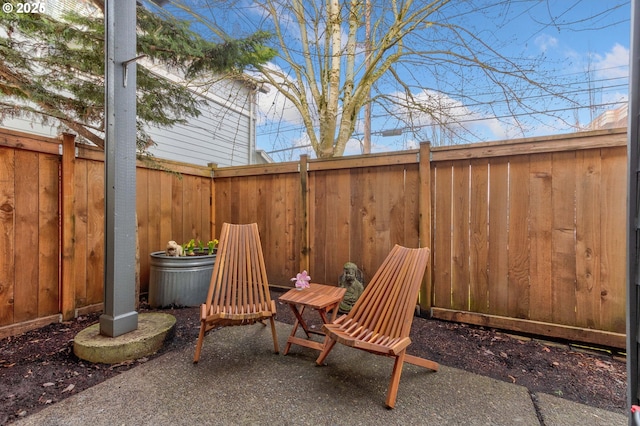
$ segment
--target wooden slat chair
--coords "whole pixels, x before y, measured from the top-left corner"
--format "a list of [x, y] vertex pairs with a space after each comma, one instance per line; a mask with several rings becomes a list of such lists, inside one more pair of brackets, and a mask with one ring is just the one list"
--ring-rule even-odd
[[279, 353], [279, 349], [274, 319], [276, 312], [276, 302], [271, 300], [265, 266], [257, 224], [238, 225], [223, 223], [216, 258], [206, 302], [201, 305], [200, 321], [201, 325], [193, 362], [198, 363], [205, 335], [211, 329], [222, 326], [245, 325], [260, 322], [266, 326], [263, 320], [270, 319], [275, 352]]
[[321, 366], [336, 342], [375, 354], [396, 358], [387, 392], [386, 405], [392, 409], [395, 405], [398, 388], [404, 361], [436, 371], [439, 366], [433, 361], [406, 354], [406, 350], [411, 342], [409, 335], [421, 282], [428, 264], [430, 252], [428, 248], [411, 249], [396, 245], [391, 251], [349, 313], [338, 318], [334, 322], [323, 327], [326, 336], [322, 351], [315, 363]]

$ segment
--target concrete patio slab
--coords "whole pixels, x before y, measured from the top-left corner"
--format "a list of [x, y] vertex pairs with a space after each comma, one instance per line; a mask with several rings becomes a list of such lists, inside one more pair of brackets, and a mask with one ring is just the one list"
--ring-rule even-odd
[[[368, 425], [375, 424], [398, 425], [528, 425], [627, 425], [626, 417], [618, 413], [608, 412], [547, 395], [538, 396], [537, 407], [527, 388], [442, 366], [438, 373], [405, 363], [395, 410], [388, 410], [384, 403], [393, 360], [337, 345], [324, 366], [315, 366], [318, 351], [293, 345], [289, 355], [274, 354], [270, 328], [257, 324], [252, 326], [230, 327], [208, 334], [198, 365], [192, 363], [194, 347], [168, 353], [19, 421], [16, 425], [170, 425], [193, 424], [226, 425], [276, 424], [285, 425]], [[291, 326], [277, 322], [280, 343], [283, 347]]]

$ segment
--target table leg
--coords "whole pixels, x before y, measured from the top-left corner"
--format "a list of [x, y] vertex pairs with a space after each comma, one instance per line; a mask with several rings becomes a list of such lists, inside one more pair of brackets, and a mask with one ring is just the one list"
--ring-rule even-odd
[[319, 309], [318, 312], [321, 318], [323, 324], [327, 324], [328, 320], [327, 321], [326, 311], [323, 309]]
[[306, 306], [303, 305], [299, 312], [297, 305], [293, 304], [289, 304], [294, 314], [296, 319], [289, 337], [287, 340], [287, 343], [283, 352], [283, 355], [287, 355], [292, 343], [295, 339], [295, 335], [298, 328], [301, 325], [308, 339], [310, 337], [307, 329], [307, 325], [302, 316]]
[[[283, 354], [287, 356], [292, 344], [295, 344], [321, 351], [327, 341], [327, 337], [322, 330], [323, 326], [336, 320], [339, 309], [340, 300], [334, 303], [320, 308], [314, 308], [320, 317], [322, 322], [322, 327], [320, 331], [310, 330], [306, 322], [303, 317], [303, 313], [308, 305], [304, 303], [287, 302], [292, 310], [296, 318], [291, 332], [288, 338]], [[296, 336], [297, 330], [301, 325], [306, 335], [306, 338]], [[325, 338], [323, 342], [311, 339], [311, 334], [317, 334]]]
[[307, 324], [302, 315], [303, 315], [304, 312], [306, 307], [304, 304], [298, 312], [298, 310], [296, 306], [294, 310], [294, 315], [296, 315], [296, 320], [302, 327], [308, 339], [310, 336]]
[[337, 316], [339, 310], [339, 306], [340, 302], [338, 302], [332, 307], [332, 311], [331, 322], [334, 322]]

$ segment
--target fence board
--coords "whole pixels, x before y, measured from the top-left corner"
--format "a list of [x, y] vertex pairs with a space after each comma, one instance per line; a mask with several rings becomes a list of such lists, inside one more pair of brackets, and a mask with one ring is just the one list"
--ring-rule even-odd
[[58, 261], [59, 251], [59, 222], [58, 218], [59, 204], [59, 184], [58, 180], [60, 163], [58, 156], [41, 154], [39, 158], [38, 171], [39, 177], [38, 181], [39, 235], [38, 254], [39, 258], [38, 293], [38, 316], [45, 316], [52, 315], [59, 312], [58, 298], [59, 294], [58, 279], [59, 265]]
[[[269, 217], [271, 217], [272, 210], [271, 200], [269, 196], [269, 183], [271, 179], [264, 176], [253, 176], [247, 178], [245, 187], [247, 192], [243, 194], [241, 202], [246, 201], [246, 197], [250, 197], [248, 204], [243, 204], [242, 209], [255, 207], [255, 218], [249, 222], [244, 219], [240, 222], [245, 223], [257, 223], [262, 245], [267, 243], [261, 240], [269, 241], [272, 235], [280, 231], [269, 225]], [[265, 256], [269, 255], [265, 252]]]
[[552, 289], [552, 270], [551, 266], [552, 252], [552, 240], [551, 236], [552, 222], [552, 189], [551, 185], [552, 167], [551, 154], [537, 154], [530, 157], [530, 204], [529, 237], [531, 246], [530, 251], [530, 306], [529, 315], [532, 320], [551, 322], [553, 306]]
[[[273, 175], [268, 178], [268, 184], [270, 189], [267, 193], [270, 198], [267, 205], [269, 205], [270, 211], [268, 219], [270, 221], [264, 225], [263, 229], [269, 228], [270, 230], [268, 242], [262, 244], [266, 244], [270, 265], [280, 265], [281, 269], [287, 262], [287, 250], [285, 230], [287, 229], [287, 219], [284, 200], [286, 183], [284, 175]], [[272, 268], [267, 271], [271, 273], [270, 280], [277, 282], [281, 282], [291, 277], [284, 276], [281, 270], [277, 272]], [[254, 204], [255, 200], [249, 193], [245, 198], [247, 205], [242, 209], [246, 212], [255, 211]], [[253, 220], [247, 215], [244, 222], [252, 222]]]
[[169, 240], [175, 240], [179, 243], [184, 243], [184, 241], [178, 241], [176, 236], [182, 229], [174, 229], [173, 220], [173, 215], [172, 202], [174, 201], [172, 188], [175, 176], [169, 173], [161, 173], [159, 177], [160, 185], [160, 192], [159, 196], [160, 202], [159, 208], [160, 214], [159, 222], [160, 234], [160, 240], [158, 245], [164, 248]]
[[149, 202], [149, 179], [151, 171], [144, 168], [138, 168], [136, 176], [136, 201], [137, 223], [137, 237], [140, 256], [139, 260], [140, 272], [140, 293], [147, 293], [149, 288], [148, 284], [150, 272], [150, 257], [148, 254], [155, 251], [163, 250], [163, 246], [152, 246], [149, 244], [150, 232], [150, 224], [149, 219], [150, 215]]
[[283, 263], [282, 270], [283, 277], [292, 277], [303, 269], [309, 269], [306, 266], [300, 269], [300, 261], [301, 255], [299, 229], [299, 208], [301, 201], [301, 196], [300, 189], [301, 183], [298, 175], [289, 175], [284, 190], [284, 198], [286, 217], [285, 221], [284, 234], [286, 237], [284, 253], [286, 261]]
[[74, 318], [79, 284], [75, 276], [76, 264], [76, 230], [75, 191], [76, 187], [75, 170], [76, 157], [75, 152], [75, 136], [66, 132], [62, 137], [62, 153], [71, 151], [72, 155], [63, 155], [60, 159], [60, 203], [58, 207], [60, 212], [60, 226], [59, 233], [61, 238], [59, 251], [61, 268], [59, 281], [60, 295], [59, 305], [63, 320], [67, 321]]
[[[38, 173], [14, 173], [15, 182], [15, 242], [10, 245], [15, 251], [6, 251], [13, 254], [12, 258], [15, 262], [15, 271], [8, 276], [15, 278], [14, 285], [14, 322], [24, 322], [38, 318], [39, 272], [39, 229], [37, 225], [39, 218], [39, 204], [38, 195], [34, 188], [38, 188]], [[15, 170], [38, 170], [40, 154], [33, 152], [17, 150], [15, 154]]]
[[[184, 185], [187, 176], [178, 177], [167, 174], [163, 176], [165, 184], [171, 188], [165, 193], [163, 192], [165, 196], [162, 200], [161, 208], [165, 208], [162, 213], [165, 215], [168, 213], [170, 234], [165, 234], [161, 242], [164, 246], [168, 241], [177, 239], [181, 235], [192, 236], [184, 240], [180, 239], [177, 244], [182, 244], [193, 238], [190, 225], [188, 222], [187, 211], [193, 206], [189, 206], [192, 189], [190, 185]], [[164, 204], [170, 196], [170, 206], [165, 206]]]
[[508, 238], [508, 160], [504, 158], [490, 159], [490, 180], [489, 218], [488, 279], [490, 284], [489, 295], [489, 309], [492, 314], [503, 316], [508, 316], [508, 254], [507, 250]]
[[[163, 236], [161, 230], [161, 222], [167, 222], [163, 218], [161, 212], [161, 194], [162, 190], [161, 181], [158, 171], [152, 170], [147, 170], [147, 179], [149, 183], [146, 194], [146, 200], [148, 211], [147, 222], [148, 220], [147, 245], [149, 249], [149, 253], [156, 251], [164, 250], [168, 241], [172, 240], [172, 238], [163, 241]], [[184, 241], [176, 241], [181, 245]], [[144, 219], [140, 216], [139, 221]]]
[[576, 257], [574, 236], [575, 224], [575, 197], [576, 177], [574, 164], [575, 152], [554, 153], [552, 157], [553, 161], [552, 178], [552, 207], [553, 211], [552, 234], [552, 260], [553, 316], [553, 322], [560, 324], [573, 324], [575, 320], [575, 313], [576, 297], [575, 293], [576, 271]]
[[471, 160], [470, 225], [470, 251], [469, 310], [476, 312], [488, 312], [489, 306], [489, 285], [487, 272], [488, 266], [488, 236], [489, 174], [488, 161], [484, 160]]
[[219, 235], [223, 221], [221, 217], [230, 217], [230, 202], [229, 197], [231, 178], [218, 178], [214, 180], [215, 194], [214, 194], [212, 210], [214, 211], [214, 220], [212, 226], [212, 233], [215, 235]]
[[[374, 240], [374, 245], [365, 249], [370, 250], [375, 254], [375, 260], [384, 259], [384, 256], [389, 253], [391, 247], [392, 231], [391, 226], [390, 213], [393, 203], [391, 199], [390, 188], [391, 179], [393, 179], [392, 171], [387, 165], [377, 170], [381, 173], [372, 173], [375, 178], [373, 190], [375, 202], [373, 206], [374, 210], [374, 219], [372, 223], [375, 235]], [[400, 242], [397, 239], [393, 242]], [[392, 236], [397, 238], [397, 235]]]
[[624, 333], [626, 325], [625, 305], [626, 301], [626, 270], [623, 266], [626, 255], [626, 186], [627, 167], [625, 147], [619, 147], [602, 152], [602, 177], [600, 189], [602, 206], [606, 206], [601, 215], [601, 224], [602, 246], [600, 261], [601, 267], [601, 326], [603, 330]]
[[434, 208], [433, 219], [434, 223], [433, 266], [434, 306], [449, 308], [451, 305], [451, 285], [452, 276], [451, 272], [452, 210], [451, 200], [452, 186], [452, 163], [448, 162], [443, 162], [437, 164], [434, 170], [434, 175], [432, 182], [435, 186]]
[[209, 176], [204, 178], [199, 179], [201, 191], [199, 202], [200, 200], [200, 227], [203, 238], [208, 241], [213, 239], [212, 234], [211, 222], [212, 222], [211, 214], [212, 202], [212, 180]]
[[510, 161], [509, 186], [508, 263], [509, 276], [508, 287], [508, 311], [511, 317], [525, 319], [529, 316], [530, 295], [529, 248], [529, 238], [528, 234], [529, 224], [529, 156], [518, 156]]
[[0, 257], [0, 326], [14, 323], [15, 275], [15, 266], [14, 257], [15, 247], [14, 243], [15, 239], [14, 216], [16, 214], [14, 176], [15, 176], [15, 150], [2, 147], [0, 149], [0, 245], [4, 248]]
[[362, 248], [364, 256], [361, 267], [369, 278], [373, 277], [379, 264], [380, 253], [386, 249], [384, 245], [385, 236], [380, 234], [386, 230], [381, 227], [381, 223], [388, 210], [384, 212], [380, 207], [384, 199], [382, 183], [386, 178], [382, 173], [378, 174], [375, 169], [369, 168], [364, 176], [363, 174], [365, 189], [364, 208], [365, 214], [363, 224], [363, 235]]
[[358, 265], [363, 272], [365, 277], [365, 282], [367, 282], [366, 278], [371, 279], [375, 273], [377, 268], [369, 265], [375, 265], [376, 253], [376, 235], [375, 231], [376, 215], [376, 194], [375, 190], [376, 186], [376, 175], [372, 168], [367, 168], [357, 175], [361, 189], [358, 194], [361, 195], [360, 203], [354, 199], [354, 208], [360, 207], [360, 220], [361, 232], [360, 236], [361, 258], [353, 258], [354, 262], [360, 262]]
[[[326, 224], [323, 219], [327, 217], [323, 215], [318, 215], [317, 205], [321, 205], [325, 190], [324, 185], [326, 181], [323, 179], [318, 179], [318, 173], [308, 173], [308, 188], [309, 192], [308, 196], [309, 204], [308, 216], [309, 228], [309, 248], [310, 254], [309, 259], [310, 263], [310, 273], [314, 282], [322, 282], [326, 276], [325, 264], [320, 260], [323, 256], [323, 247], [319, 242], [318, 236], [323, 234]], [[311, 265], [314, 265], [312, 269]]]
[[601, 150], [587, 150], [576, 153], [576, 171], [577, 175], [576, 196], [576, 326], [588, 328], [600, 328], [600, 242], [600, 209], [594, 207], [601, 204], [599, 188], [601, 184]]
[[210, 216], [211, 194], [211, 178], [197, 178], [198, 192], [196, 206], [197, 212], [195, 212], [196, 216], [196, 225], [199, 231], [199, 235], [206, 243], [211, 239]]
[[[315, 198], [316, 219], [322, 224], [318, 231], [314, 233], [315, 225], [313, 222], [310, 227], [311, 232], [316, 234], [316, 240], [318, 243], [311, 250], [315, 249], [317, 254], [311, 266], [311, 270], [315, 272], [318, 267], [322, 271], [321, 275], [317, 277], [324, 283], [330, 283], [329, 277], [334, 258], [333, 248], [329, 246], [328, 241], [334, 241], [337, 234], [335, 229], [336, 213], [337, 206], [333, 205], [336, 199], [334, 184], [326, 175], [330, 172], [325, 171], [323, 172], [312, 172], [316, 177], [316, 182], [321, 183], [318, 187], [320, 192]], [[328, 204], [333, 207], [327, 209]], [[312, 186], [311, 190], [313, 193], [314, 189]]]
[[395, 243], [416, 247], [414, 238], [410, 244], [405, 238], [405, 217], [406, 205], [404, 168], [390, 167], [387, 171], [388, 177], [382, 182], [384, 194], [388, 204], [386, 208], [382, 205], [383, 220], [381, 225], [388, 230], [388, 236], [386, 239], [386, 247], [382, 248], [383, 255], [388, 253]]
[[[292, 285], [290, 279], [299, 272], [299, 263], [296, 249], [298, 242], [296, 222], [298, 218], [297, 207], [299, 203], [299, 190], [300, 182], [298, 173], [288, 173], [280, 175], [268, 177], [268, 184], [275, 187], [274, 191], [266, 188], [264, 192], [269, 197], [267, 203], [271, 209], [269, 214], [265, 218], [264, 229], [270, 229], [270, 238], [261, 243], [274, 257], [275, 262], [270, 264], [267, 270], [271, 282], [281, 285]], [[287, 199], [289, 195], [295, 197], [291, 200]]]
[[418, 235], [420, 247], [429, 247], [431, 258], [420, 289], [418, 302], [421, 310], [423, 309], [427, 310], [432, 306], [433, 292], [433, 257], [432, 208], [432, 193], [431, 189], [432, 175], [430, 164], [431, 155], [429, 144], [421, 144], [419, 152], [419, 163], [415, 166], [417, 169], [417, 217]]
[[183, 176], [182, 180], [183, 184], [183, 205], [181, 211], [176, 214], [183, 218], [182, 227], [183, 225], [182, 233], [187, 233], [187, 235], [192, 235], [196, 242], [200, 241], [205, 245], [208, 241], [203, 233], [202, 222], [202, 196], [201, 179], [190, 176]]
[[[310, 266], [312, 277], [315, 281], [323, 283], [334, 283], [336, 279], [332, 273], [338, 266], [346, 254], [349, 246], [348, 234], [342, 236], [339, 232], [343, 225], [340, 221], [340, 217], [345, 211], [340, 199], [341, 195], [339, 185], [348, 185], [348, 170], [337, 170], [335, 175], [329, 171], [310, 172], [315, 176], [314, 182], [318, 185], [310, 188], [312, 194], [317, 187], [317, 192], [314, 197], [315, 203], [315, 218], [316, 222], [312, 222], [310, 226], [311, 233], [315, 235], [312, 251], [316, 253]], [[315, 223], [320, 225], [317, 229]]]
[[104, 192], [104, 164], [99, 161], [87, 161], [87, 231], [87, 248], [88, 252], [87, 263], [87, 304], [90, 305], [103, 302], [104, 292], [104, 235], [105, 231], [104, 227], [105, 219]]
[[88, 200], [87, 193], [87, 162], [78, 158], [75, 162], [74, 185], [75, 185], [73, 206], [75, 218], [75, 243], [74, 275], [75, 277], [75, 299], [76, 307], [82, 307], [87, 305], [87, 286], [88, 282], [87, 271], [87, 260], [88, 256], [87, 243], [88, 222], [87, 215], [87, 204]]
[[451, 309], [468, 310], [470, 274], [469, 265], [469, 185], [470, 174], [469, 169], [470, 164], [469, 161], [460, 161], [454, 163], [452, 170], [452, 178], [451, 203], [452, 219], [451, 224], [452, 246], [451, 261], [452, 265], [451, 272], [451, 296]]
[[[403, 194], [402, 205], [404, 208], [402, 219], [402, 240], [410, 247], [420, 247], [420, 183], [419, 164], [413, 165], [406, 165], [402, 171], [403, 187]], [[430, 242], [423, 243], [423, 246], [430, 247]]]
[[[348, 235], [351, 240], [361, 242], [361, 244], [351, 244], [350, 259], [360, 267], [361, 271], [367, 259], [367, 254], [364, 246], [365, 238], [364, 228], [365, 214], [364, 203], [365, 195], [363, 182], [366, 174], [371, 172], [371, 168], [360, 168], [352, 171], [350, 182], [350, 205], [351, 203], [349, 222], [349, 231]], [[365, 273], [365, 286], [368, 281], [367, 278], [372, 278]]]
[[[275, 255], [275, 265], [280, 265], [280, 272], [277, 277], [272, 270], [272, 277], [279, 281], [289, 279], [294, 275], [288, 274], [285, 275], [284, 270], [292, 270], [286, 266], [294, 259], [290, 259], [288, 255], [290, 253], [292, 240], [290, 235], [286, 232], [295, 222], [296, 218], [287, 209], [287, 202], [286, 197], [289, 180], [286, 175], [271, 176], [275, 190], [273, 194], [272, 206], [275, 210], [275, 217], [272, 218], [272, 235], [276, 234], [276, 247], [271, 246], [272, 255]], [[271, 244], [266, 242], [263, 244]]]

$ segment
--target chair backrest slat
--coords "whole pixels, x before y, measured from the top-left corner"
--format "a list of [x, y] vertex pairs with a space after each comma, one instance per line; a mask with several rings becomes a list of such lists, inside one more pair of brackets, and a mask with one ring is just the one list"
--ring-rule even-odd
[[236, 307], [239, 311], [238, 313], [246, 312], [246, 294], [249, 283], [248, 284], [247, 270], [249, 257], [247, 253], [248, 247], [248, 241], [247, 228], [243, 227], [239, 231], [240, 250], [238, 250], [238, 285], [236, 286], [238, 293], [236, 299]]
[[364, 329], [358, 333], [369, 333], [367, 339], [379, 340], [381, 335], [389, 338], [404, 337], [409, 335], [414, 310], [421, 282], [429, 260], [429, 248], [411, 249], [396, 245], [391, 251], [367, 286], [358, 300], [347, 316], [347, 320], [351, 319]]

